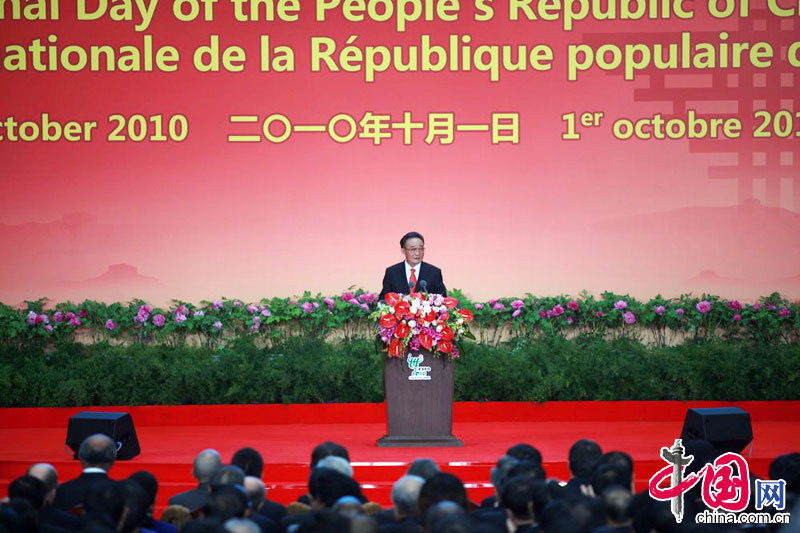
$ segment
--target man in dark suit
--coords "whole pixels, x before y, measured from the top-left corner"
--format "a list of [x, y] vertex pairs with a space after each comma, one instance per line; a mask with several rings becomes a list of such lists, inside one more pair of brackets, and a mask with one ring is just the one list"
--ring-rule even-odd
[[385, 273], [382, 290], [378, 300], [382, 300], [387, 293], [394, 292], [404, 294], [408, 294], [412, 292], [423, 292], [446, 295], [446, 288], [443, 281], [441, 270], [433, 265], [423, 262], [425, 249], [423, 236], [416, 232], [409, 232], [400, 239], [401, 250], [405, 258], [403, 262], [388, 267]]
[[210, 495], [211, 491], [210, 483], [211, 479], [222, 467], [221, 455], [215, 449], [206, 449], [201, 452], [195, 457], [193, 465], [193, 475], [198, 482], [198, 487], [194, 489], [174, 495], [169, 500], [169, 505], [181, 505], [192, 511], [204, 505]]
[[61, 484], [58, 488], [52, 506], [58, 509], [68, 510], [85, 503], [85, 496], [94, 485], [110, 482], [107, 472], [114, 463], [116, 456], [116, 447], [112, 439], [102, 433], [88, 436], [81, 444], [78, 451], [78, 457], [84, 468], [82, 473], [79, 477]]

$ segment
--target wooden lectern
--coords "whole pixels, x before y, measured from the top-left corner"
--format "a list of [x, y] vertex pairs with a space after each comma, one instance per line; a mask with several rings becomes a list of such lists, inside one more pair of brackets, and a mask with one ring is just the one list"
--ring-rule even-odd
[[454, 363], [448, 357], [434, 357], [429, 351], [421, 350], [402, 357], [386, 357], [384, 367], [384, 376], [385, 398], [387, 406], [387, 435], [377, 440], [378, 447], [424, 447], [463, 446], [463, 442], [452, 435], [452, 419], [454, 376]]

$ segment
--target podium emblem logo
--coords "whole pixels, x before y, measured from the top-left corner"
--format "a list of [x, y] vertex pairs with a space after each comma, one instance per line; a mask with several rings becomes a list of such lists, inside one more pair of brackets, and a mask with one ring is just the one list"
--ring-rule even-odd
[[407, 359], [408, 365], [412, 372], [411, 373], [408, 379], [413, 381], [420, 380], [431, 380], [431, 378], [428, 374], [431, 370], [431, 366], [421, 366], [421, 364], [424, 360], [424, 356], [421, 353], [415, 356], [408, 354]]

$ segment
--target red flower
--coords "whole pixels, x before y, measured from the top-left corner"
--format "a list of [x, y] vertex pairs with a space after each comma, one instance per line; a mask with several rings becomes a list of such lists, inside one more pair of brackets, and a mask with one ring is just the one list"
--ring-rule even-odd
[[436, 319], [436, 314], [434, 311], [430, 311], [424, 318], [424, 320], [430, 323], [434, 322]]
[[388, 314], [382, 314], [379, 323], [381, 327], [385, 328], [389, 328], [393, 327], [397, 324], [397, 320], [394, 315]]
[[410, 327], [404, 321], [397, 324], [397, 327], [395, 333], [396, 336], [401, 339], [406, 337], [410, 331]]
[[387, 304], [394, 306], [395, 305], [399, 302], [401, 301], [401, 300], [400, 296], [396, 293], [391, 292], [386, 294], [384, 298]]
[[399, 319], [408, 314], [409, 314], [410, 306], [409, 302], [405, 301], [399, 301], [395, 306], [395, 316]]
[[454, 332], [448, 327], [444, 327], [441, 332], [441, 340], [444, 341], [452, 341], [452, 340], [454, 336]]
[[450, 341], [440, 340], [438, 344], [438, 351], [442, 353], [447, 354], [451, 353], [452, 349], [452, 344]]
[[439, 317], [440, 322], [443, 323], [444, 323], [451, 318], [450, 317], [449, 313], [445, 312]]
[[398, 339], [393, 339], [390, 344], [388, 351], [390, 356], [395, 357], [400, 357], [403, 355], [404, 347], [403, 343]]
[[461, 316], [461, 317], [465, 322], [469, 322], [473, 320], [473, 315], [471, 311], [466, 309], [459, 309], [458, 312]]
[[419, 335], [420, 345], [424, 347], [425, 349], [430, 350], [432, 346], [433, 339], [429, 334], [423, 331]]
[[443, 300], [443, 303], [447, 309], [451, 309], [455, 308], [458, 304], [459, 303], [457, 299], [450, 297], [448, 297]]

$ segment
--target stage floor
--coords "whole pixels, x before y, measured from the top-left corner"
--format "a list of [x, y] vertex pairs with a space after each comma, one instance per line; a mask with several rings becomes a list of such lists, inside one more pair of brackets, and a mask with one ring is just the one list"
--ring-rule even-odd
[[754, 436], [753, 445], [742, 452], [749, 462], [753, 475], [766, 476], [770, 460], [781, 454], [797, 451], [800, 440], [800, 402], [550, 402], [545, 404], [494, 402], [463, 402], [455, 405], [453, 432], [465, 445], [457, 448], [378, 448], [375, 440], [385, 434], [385, 406], [381, 404], [170, 406], [79, 408], [0, 409], [0, 494], [5, 495], [7, 484], [34, 462], [50, 462], [57, 468], [62, 482], [77, 475], [81, 468], [64, 445], [68, 417], [83, 410], [124, 411], [132, 413], [142, 451], [134, 460], [117, 462], [111, 471], [112, 478], [123, 478], [137, 470], [151, 470], [161, 482], [157, 507], [163, 507], [170, 495], [194, 487], [190, 468], [195, 454], [205, 448], [216, 448], [227, 462], [238, 448], [249, 445], [260, 451], [265, 459], [264, 477], [271, 499], [287, 504], [305, 492], [311, 448], [322, 441], [332, 440], [348, 447], [355, 474], [370, 499], [388, 506], [391, 484], [403, 473], [409, 462], [418, 457], [430, 457], [466, 482], [471, 499], [478, 501], [493, 492], [488, 475], [493, 464], [512, 444], [527, 442], [541, 450], [548, 477], [568, 478], [567, 453], [575, 439], [592, 438], [606, 451], [622, 450], [634, 457], [636, 490], [644, 489], [650, 476], [665, 464], [659, 458], [660, 447], [671, 445], [680, 434], [687, 407], [739, 406], [751, 414]]

